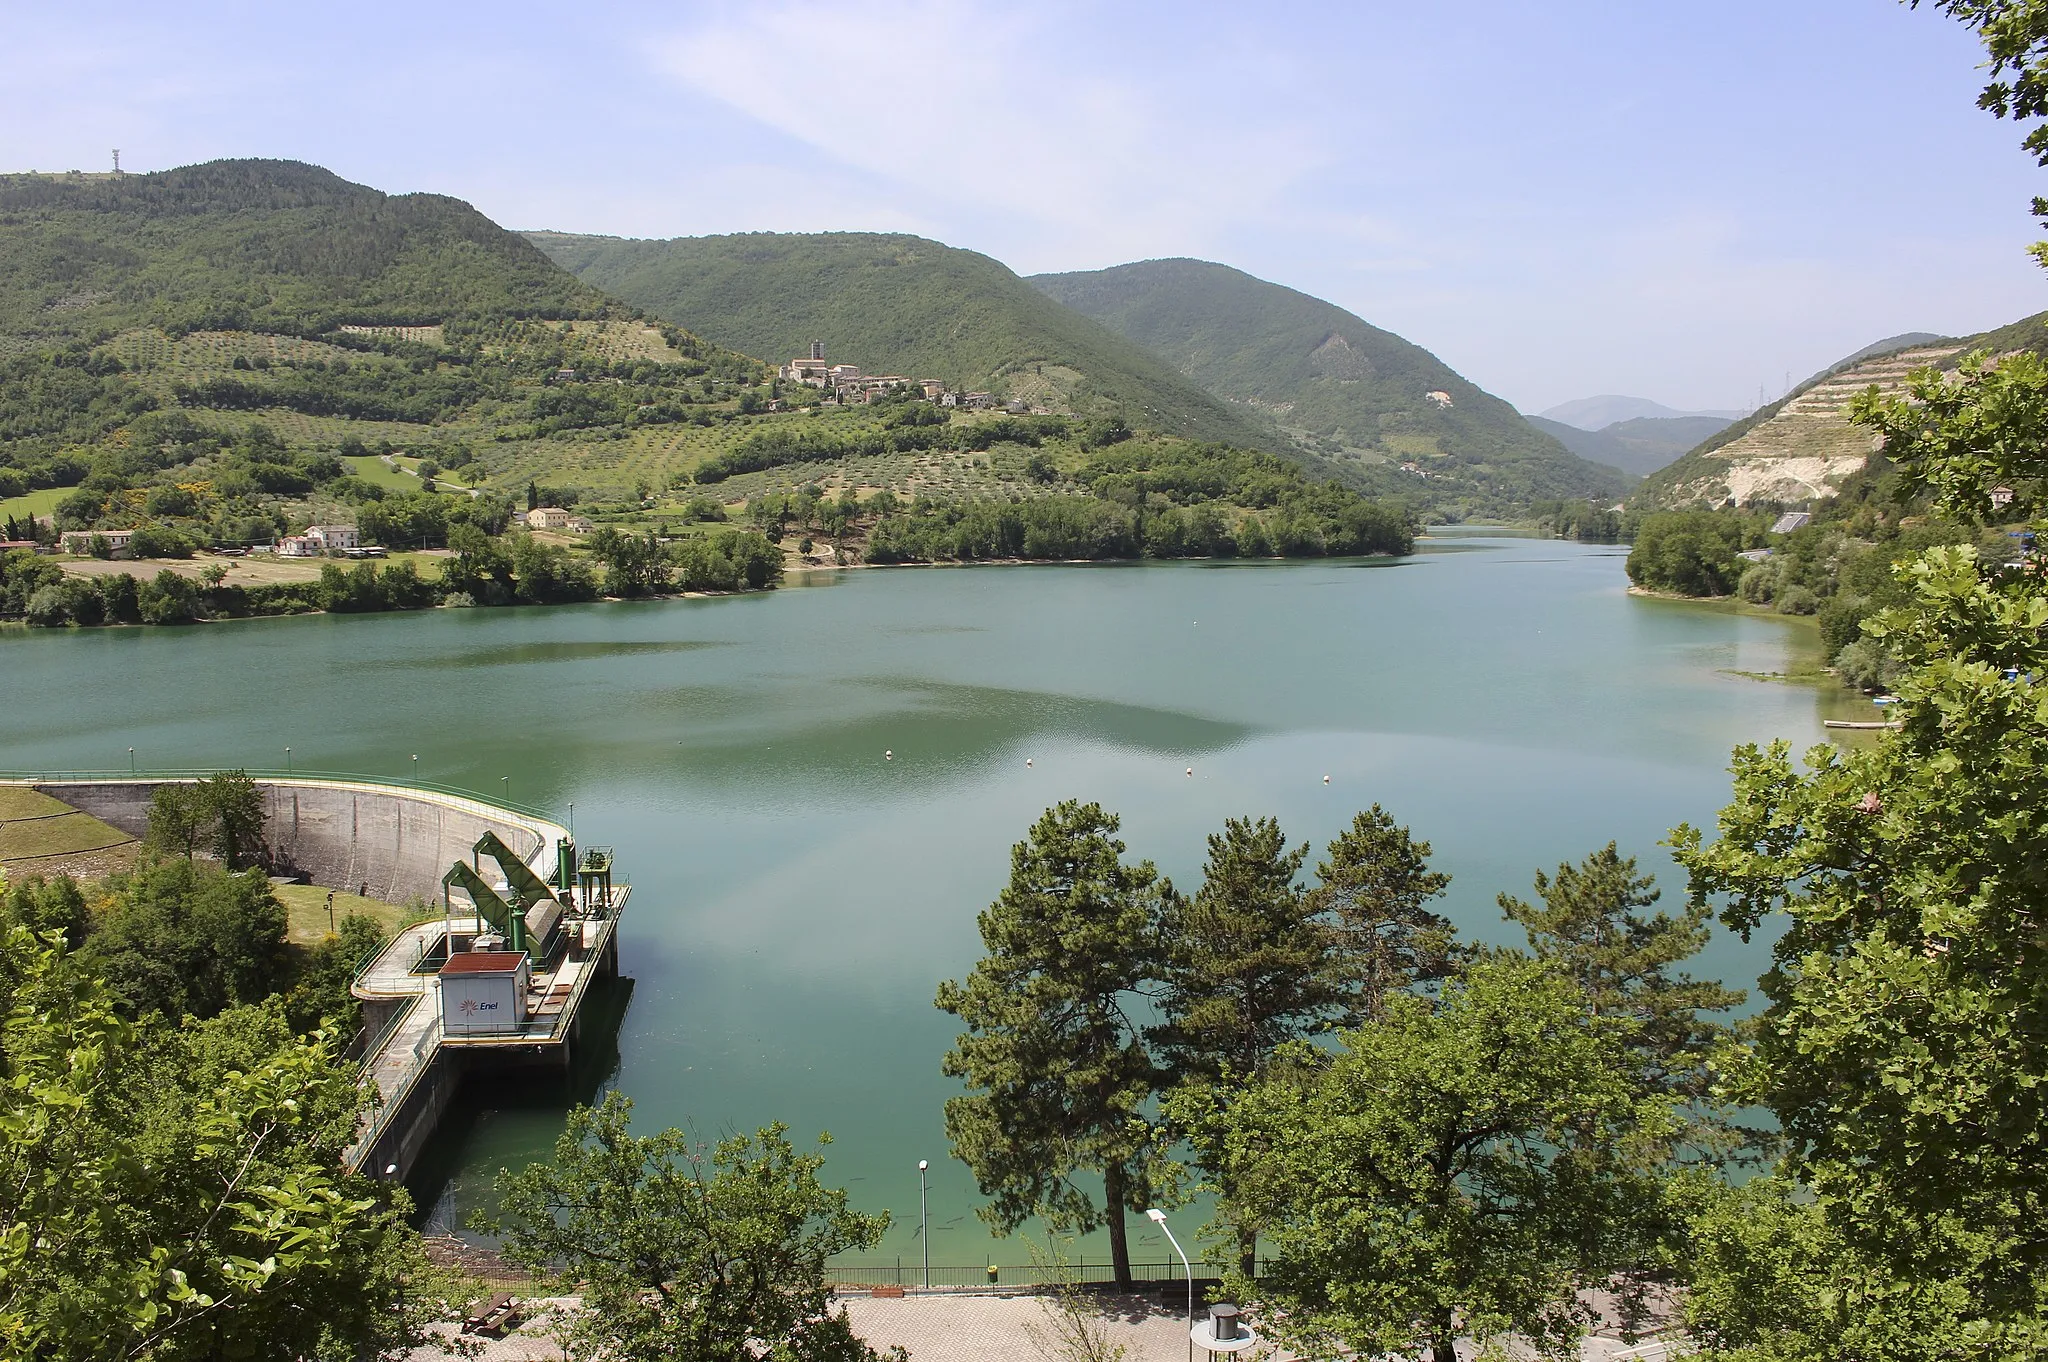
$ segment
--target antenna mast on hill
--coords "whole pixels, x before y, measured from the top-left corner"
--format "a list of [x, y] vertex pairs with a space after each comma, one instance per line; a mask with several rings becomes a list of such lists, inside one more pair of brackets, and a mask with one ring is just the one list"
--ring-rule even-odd
[[120, 150], [116, 148], [112, 150], [113, 170], [113, 174], [117, 176], [122, 174], [120, 163]]

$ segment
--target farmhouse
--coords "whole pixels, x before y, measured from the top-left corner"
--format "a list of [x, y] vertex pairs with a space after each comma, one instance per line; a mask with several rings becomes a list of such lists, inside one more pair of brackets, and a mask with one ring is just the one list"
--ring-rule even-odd
[[566, 509], [555, 507], [543, 507], [525, 512], [525, 523], [528, 529], [560, 531], [568, 529], [571, 516]]
[[94, 540], [101, 541], [105, 548], [115, 552], [125, 551], [128, 547], [132, 536], [132, 531], [126, 530], [65, 531], [60, 537], [60, 549], [67, 554], [85, 555], [94, 552]]
[[360, 548], [360, 535], [357, 527], [341, 525], [312, 525], [307, 528], [303, 537], [321, 553], [338, 552]]

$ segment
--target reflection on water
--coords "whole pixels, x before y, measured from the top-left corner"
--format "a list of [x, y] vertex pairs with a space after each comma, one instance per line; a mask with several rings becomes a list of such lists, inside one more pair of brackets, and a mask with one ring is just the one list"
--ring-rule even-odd
[[[570, 812], [583, 838], [613, 844], [636, 889], [621, 934], [622, 970], [635, 980], [611, 1059], [580, 1072], [578, 1093], [617, 1083], [650, 1126], [686, 1125], [707, 1139], [781, 1119], [799, 1140], [832, 1131], [827, 1174], [897, 1220], [878, 1256], [916, 1253], [917, 1160], [931, 1159], [934, 1262], [1023, 1261], [1021, 1245], [988, 1242], [969, 1177], [945, 1155], [940, 1064], [955, 1024], [931, 1005], [937, 983], [969, 970], [980, 951], [975, 919], [1004, 883], [1010, 846], [1044, 807], [1066, 797], [1098, 800], [1122, 814], [1127, 845], [1187, 887], [1198, 881], [1205, 835], [1233, 815], [1274, 813], [1293, 837], [1326, 844], [1359, 808], [1379, 801], [1431, 842], [1453, 881], [1446, 908], [1468, 934], [1506, 941], [1494, 895], [1527, 891], [1532, 873], [1617, 840], [1674, 894], [1682, 889], [1658, 843], [1680, 820], [1711, 827], [1736, 742], [1821, 739], [1814, 691], [1730, 674], [1784, 671], [1810, 627], [1629, 597], [1616, 549], [1462, 534], [1388, 571], [1339, 562], [864, 571], [814, 575], [803, 589], [745, 598], [265, 621], [181, 630], [48, 631], [2, 639], [10, 703], [0, 714], [1, 765], [125, 768], [130, 745], [144, 766], [275, 766], [288, 745], [302, 766], [404, 776], [418, 753], [420, 776]], [[503, 1085], [477, 1093], [421, 1187], [436, 1225], [459, 1224], [499, 1166], [543, 1154], [559, 1128], [559, 1088], [538, 1106], [515, 1104]], [[1700, 969], [1749, 984], [1767, 947], [1720, 937]]]

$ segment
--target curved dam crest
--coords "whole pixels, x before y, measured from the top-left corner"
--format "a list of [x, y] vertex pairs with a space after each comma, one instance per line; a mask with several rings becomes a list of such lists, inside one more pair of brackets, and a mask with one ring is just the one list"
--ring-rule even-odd
[[[485, 832], [495, 833], [545, 878], [556, 843], [570, 836], [566, 827], [476, 799], [411, 787], [319, 778], [265, 777], [252, 779], [264, 798], [265, 838], [276, 867], [319, 885], [396, 903], [439, 897], [443, 875], [454, 861], [466, 859]], [[15, 780], [140, 839], [147, 834], [149, 809], [156, 790], [163, 785], [195, 783], [195, 778], [138, 777], [83, 780]]]

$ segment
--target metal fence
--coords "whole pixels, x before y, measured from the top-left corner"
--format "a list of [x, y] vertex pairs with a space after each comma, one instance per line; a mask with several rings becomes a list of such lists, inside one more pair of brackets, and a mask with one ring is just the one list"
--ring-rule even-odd
[[[993, 1277], [987, 1264], [967, 1266], [934, 1264], [929, 1270], [929, 1282], [932, 1287], [999, 1286], [1035, 1286], [1062, 1280], [1087, 1284], [1111, 1284], [1116, 1278], [1110, 1261], [1082, 1257], [1066, 1265], [1064, 1271], [1030, 1265], [997, 1265]], [[919, 1259], [900, 1259], [888, 1264], [827, 1264], [826, 1276], [833, 1284], [845, 1287], [903, 1286], [909, 1289], [926, 1285], [926, 1270]], [[1132, 1278], [1146, 1284], [1186, 1283], [1187, 1275], [1179, 1261], [1131, 1264]], [[1219, 1274], [1212, 1264], [1194, 1264], [1196, 1281], [1214, 1280]]]

